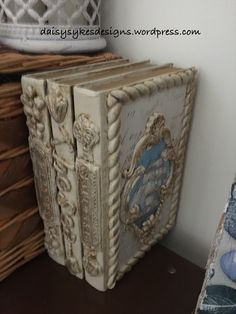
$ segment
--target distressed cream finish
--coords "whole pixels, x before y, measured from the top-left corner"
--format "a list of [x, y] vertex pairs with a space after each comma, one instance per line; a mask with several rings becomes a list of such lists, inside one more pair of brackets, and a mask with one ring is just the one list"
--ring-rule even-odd
[[[193, 69], [177, 71], [169, 74], [154, 77], [136, 84], [132, 84], [116, 89], [98, 92], [93, 90], [92, 83], [89, 89], [83, 88], [75, 88], [75, 103], [81, 104], [75, 107], [75, 119], [83, 112], [89, 115], [91, 120], [96, 124], [100, 132], [100, 143], [94, 147], [94, 163], [100, 167], [101, 179], [100, 183], [101, 193], [101, 202], [97, 209], [102, 222], [100, 227], [102, 240], [101, 244], [102, 250], [97, 252], [98, 260], [103, 270], [103, 274], [99, 274], [96, 278], [87, 276], [87, 281], [99, 290], [105, 290], [108, 288], [113, 288], [117, 280], [137, 262], [151, 246], [164, 236], [174, 225], [176, 216], [184, 164], [184, 158], [192, 114], [193, 101], [195, 92], [195, 77], [196, 71]], [[127, 105], [131, 103], [136, 107], [138, 102], [143, 102], [143, 107], [150, 101], [151, 97], [155, 97], [164, 91], [169, 90], [171, 94], [176, 89], [182, 96], [182, 101], [179, 108], [178, 133], [175, 140], [176, 162], [177, 164], [174, 176], [174, 182], [171, 195], [164, 209], [168, 209], [165, 219], [161, 219], [163, 224], [158, 225], [153, 236], [149, 239], [148, 243], [143, 244], [134, 237], [132, 244], [136, 251], [131, 257], [121, 263], [120, 258], [124, 251], [130, 249], [123, 244], [122, 247], [120, 240], [121, 232], [123, 227], [120, 219], [121, 211], [121, 201], [123, 197], [121, 193], [122, 182], [121, 171], [121, 152], [123, 148], [121, 142], [121, 127], [122, 123], [121, 116]], [[79, 141], [77, 147], [78, 157], [82, 150]], [[171, 129], [171, 133], [175, 124], [172, 120]], [[119, 85], [119, 82], [113, 84]], [[95, 84], [98, 91], [97, 84]]]
[[[154, 244], [164, 236], [174, 225], [177, 211], [183, 170], [186, 147], [189, 131], [192, 115], [192, 109], [195, 92], [195, 70], [191, 69], [179, 73], [157, 78], [138, 85], [111, 92], [108, 96], [107, 104], [108, 110], [108, 137], [110, 145], [108, 143], [109, 160], [108, 158], [109, 184], [109, 190], [110, 208], [108, 216], [109, 234], [109, 253], [108, 266], [109, 264], [108, 287], [111, 288], [114, 286], [116, 280], [122, 277], [124, 273], [128, 271], [150, 248]], [[119, 156], [120, 147], [117, 143], [120, 135], [120, 120], [121, 106], [131, 100], [137, 99], [141, 97], [152, 95], [163, 90], [183, 85], [187, 85], [182, 119], [181, 136], [178, 145], [177, 157], [178, 165], [176, 173], [175, 183], [172, 200], [171, 209], [168, 222], [165, 227], [161, 230], [129, 260], [127, 264], [123, 268], [118, 270], [119, 239], [120, 225], [119, 217], [120, 213], [120, 200], [117, 194], [117, 189], [112, 187], [119, 187], [121, 178], [119, 170], [120, 165], [116, 158]], [[117, 200], [116, 203], [112, 200]]]
[[[29, 140], [34, 169], [36, 190], [40, 213], [44, 222], [45, 238], [45, 245], [50, 256], [57, 262], [61, 264], [66, 264], [70, 271], [82, 278], [83, 274], [80, 232], [77, 209], [76, 186], [76, 181], [74, 177], [74, 173], [75, 169], [74, 162], [72, 125], [73, 121], [68, 118], [68, 109], [71, 113], [71, 107], [61, 90], [53, 88], [52, 92], [49, 96], [46, 89], [47, 84], [46, 79], [58, 79], [71, 74], [79, 73], [83, 74], [100, 69], [116, 67], [120, 65], [129, 63], [128, 60], [115, 60], [113, 61], [94, 64], [78, 66], [74, 67], [29, 75], [22, 78], [22, 84], [23, 94], [21, 98], [26, 116], [30, 135]], [[66, 150], [66, 154], [61, 159], [58, 155], [63, 144], [68, 146], [73, 150], [62, 149], [63, 154]], [[64, 120], [71, 125], [71, 133], [70, 140], [64, 131], [68, 129], [67, 125]], [[59, 138], [54, 138], [55, 132], [59, 132]], [[65, 209], [65, 213], [62, 216], [61, 207]], [[66, 197], [73, 195], [72, 200]], [[71, 180], [75, 180], [72, 185]]]
[[44, 87], [39, 85], [34, 87], [24, 83], [24, 80], [22, 85], [24, 93], [21, 98], [27, 119], [27, 123], [29, 130], [29, 138], [30, 150], [33, 163], [36, 190], [39, 208], [39, 211], [44, 223], [45, 239], [45, 245], [51, 257], [60, 264], [65, 264], [64, 253], [64, 246], [61, 228], [61, 222], [59, 214], [59, 206], [56, 199], [56, 191], [55, 170], [53, 167], [52, 150], [50, 142], [51, 138], [48, 126], [48, 118], [44, 91]]
[[[46, 80], [36, 76], [23, 79], [23, 91], [26, 96], [26, 82], [37, 88], [35, 93], [41, 93], [42, 86], [48, 85], [43, 98], [44, 104], [42, 112], [45, 116], [45, 131], [50, 141], [46, 141], [54, 171], [52, 175], [57, 191], [52, 192], [58, 209], [57, 216], [61, 222], [61, 228], [63, 236], [65, 263], [72, 274], [85, 279], [95, 288], [102, 291], [113, 288], [115, 284], [145, 253], [150, 247], [164, 236], [174, 225], [176, 216], [183, 172], [184, 160], [191, 120], [195, 90], [196, 73], [195, 69], [181, 70], [169, 65], [162, 67], [141, 64], [121, 66], [121, 70], [113, 69], [87, 74], [81, 74], [74, 72], [72, 81], [68, 75], [63, 78]], [[162, 139], [166, 144], [160, 158], [170, 162], [170, 171], [167, 179], [160, 187], [160, 202], [154, 214], [146, 218], [141, 228], [136, 228], [132, 219], [138, 215], [137, 206], [130, 211], [127, 201], [139, 171], [146, 169], [137, 168], [137, 162], [141, 153], [155, 144], [159, 144]], [[42, 129], [38, 121], [28, 113], [32, 137], [35, 133], [42, 138]], [[36, 180], [39, 180], [40, 157], [34, 157]], [[39, 202], [44, 203], [44, 194], [39, 192]], [[37, 143], [33, 142], [32, 152]], [[38, 190], [44, 189], [40, 184]], [[47, 217], [43, 216], [46, 225]], [[96, 74], [99, 78], [96, 83]], [[89, 81], [90, 76], [94, 82]]]

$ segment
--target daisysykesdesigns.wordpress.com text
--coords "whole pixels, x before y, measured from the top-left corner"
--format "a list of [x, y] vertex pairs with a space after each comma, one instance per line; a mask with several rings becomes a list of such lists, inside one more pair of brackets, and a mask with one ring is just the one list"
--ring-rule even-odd
[[148, 29], [119, 29], [111, 27], [106, 29], [96, 28], [83, 27], [73, 28], [67, 27], [69, 28], [63, 28], [52, 26], [44, 26], [40, 31], [40, 35], [45, 36], [53, 36], [57, 37], [61, 39], [77, 39], [83, 37], [111, 36], [117, 38], [123, 36], [150, 36], [157, 39], [161, 37], [168, 36], [201, 36], [201, 31], [197, 29], [176, 29], [172, 28], [160, 29], [155, 27]]

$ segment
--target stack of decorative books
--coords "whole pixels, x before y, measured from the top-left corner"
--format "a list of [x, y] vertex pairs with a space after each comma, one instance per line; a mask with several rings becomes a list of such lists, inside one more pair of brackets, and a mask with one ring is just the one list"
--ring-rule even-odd
[[7, 277], [16, 269], [44, 251], [44, 235], [42, 222], [38, 212], [38, 208], [35, 193], [33, 175], [29, 151], [28, 138], [28, 130], [22, 104], [20, 100], [20, 96], [22, 92], [20, 80], [23, 73], [37, 71], [45, 69], [62, 67], [66, 65], [75, 65], [100, 62], [118, 58], [110, 53], [101, 53], [89, 56], [83, 55], [41, 55], [23, 54], [16, 51], [0, 47], [0, 281]]
[[23, 94], [22, 99], [30, 134], [29, 141], [34, 170], [38, 202], [45, 229], [45, 244], [49, 254], [55, 261], [66, 266], [72, 274], [80, 278], [84, 278], [95, 288], [102, 291], [114, 287], [116, 281], [138, 261], [152, 245], [162, 238], [174, 225], [177, 211], [184, 165], [184, 161], [191, 121], [195, 90], [196, 72], [194, 68], [184, 69], [177, 68], [170, 64], [158, 66], [147, 61], [132, 63], [128, 60], [122, 59], [94, 65], [87, 65], [61, 70], [23, 76], [22, 81]]

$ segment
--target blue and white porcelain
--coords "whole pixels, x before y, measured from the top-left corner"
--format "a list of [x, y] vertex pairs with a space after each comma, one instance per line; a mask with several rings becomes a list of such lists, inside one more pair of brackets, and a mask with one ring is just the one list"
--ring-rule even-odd
[[220, 260], [220, 264], [223, 271], [225, 275], [233, 281], [236, 282], [236, 251], [230, 251], [222, 256]]
[[229, 234], [232, 238], [236, 239], [236, 184], [233, 184], [232, 186], [231, 193], [231, 197], [229, 201], [228, 207], [225, 220], [225, 224], [224, 225], [225, 229]]
[[[222, 216], [223, 218], [216, 234], [213, 249], [209, 257], [208, 270], [198, 304], [196, 314], [236, 314], [236, 240], [236, 181], [232, 185], [230, 197], [228, 203], [226, 214]], [[211, 272], [214, 268], [214, 273]]]

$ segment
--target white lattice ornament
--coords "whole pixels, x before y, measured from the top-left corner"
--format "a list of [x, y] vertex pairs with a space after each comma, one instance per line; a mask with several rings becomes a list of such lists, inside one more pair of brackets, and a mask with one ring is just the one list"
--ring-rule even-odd
[[0, 41], [4, 44], [17, 49], [32, 52], [62, 52], [66, 53], [79, 51], [80, 52], [93, 51], [102, 49], [106, 46], [106, 42], [100, 35], [100, 12], [101, 0], [10, 0], [0, 0]]

